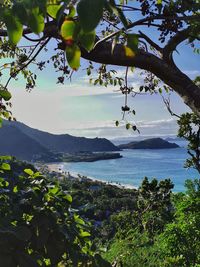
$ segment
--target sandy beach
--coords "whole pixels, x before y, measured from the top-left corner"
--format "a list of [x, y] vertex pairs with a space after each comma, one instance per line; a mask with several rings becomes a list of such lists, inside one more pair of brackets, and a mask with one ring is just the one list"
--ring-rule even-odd
[[46, 164], [44, 165], [48, 167], [49, 172], [53, 172], [62, 173], [63, 171], [63, 165], [58, 163], [48, 163], [50, 164]]
[[111, 185], [116, 186], [120, 188], [131, 189], [136, 189], [138, 188], [131, 185], [124, 184], [112, 182], [109, 182], [105, 180], [98, 179], [94, 177], [85, 176], [78, 173], [70, 172], [71, 173], [67, 172], [69, 171], [63, 170], [64, 166], [62, 163], [49, 163], [44, 165], [49, 169], [47, 170], [51, 173], [55, 172], [60, 174], [68, 176], [71, 179], [87, 179], [95, 182], [100, 182], [104, 183], [108, 185], [110, 184]]

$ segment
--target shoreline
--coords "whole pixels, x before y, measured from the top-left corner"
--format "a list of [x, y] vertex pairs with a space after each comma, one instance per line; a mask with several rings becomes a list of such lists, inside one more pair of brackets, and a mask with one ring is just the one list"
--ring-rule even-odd
[[94, 182], [100, 182], [105, 184], [108, 185], [116, 186], [121, 189], [132, 189], [137, 190], [138, 188], [138, 187], [127, 184], [123, 184], [114, 182], [111, 181], [111, 182], [101, 179], [100, 179], [93, 177], [82, 175], [78, 173], [70, 172], [63, 170], [63, 164], [61, 163], [46, 163], [45, 165], [50, 173], [54, 173], [54, 172], [59, 174], [66, 175], [66, 179], [68, 175], [69, 180], [70, 179], [87, 179]]

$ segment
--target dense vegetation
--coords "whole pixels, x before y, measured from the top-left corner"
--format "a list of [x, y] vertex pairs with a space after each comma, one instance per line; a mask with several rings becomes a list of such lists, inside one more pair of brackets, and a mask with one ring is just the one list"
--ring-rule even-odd
[[170, 180], [159, 181], [155, 180], [149, 181], [146, 177], [138, 190], [120, 188], [99, 182], [94, 182], [86, 178], [76, 179], [53, 179], [40, 173], [30, 165], [4, 156], [1, 160], [1, 194], [0, 245], [1, 249], [0, 256], [2, 267], [23, 266], [112, 266], [143, 267], [164, 266], [197, 267], [200, 263], [199, 251], [200, 247], [200, 180], [187, 181], [185, 193], [172, 194], [173, 185]]
[[[139, 267], [159, 266], [200, 267], [200, 180], [187, 181], [185, 193], [171, 194], [173, 186], [170, 180], [158, 181], [145, 179], [138, 190], [126, 190], [87, 181], [81, 182], [65, 180], [57, 181], [41, 174], [31, 166], [15, 161], [8, 157], [2, 157], [0, 164], [0, 266], [5, 267], [50, 266], [116, 266]], [[139, 0], [133, 1], [95, 0], [0, 0], [0, 59], [7, 59], [0, 67], [0, 109], [0, 125], [3, 118], [12, 119], [11, 104], [10, 81], [17, 79], [20, 73], [25, 79], [27, 91], [35, 87], [37, 76], [32, 73], [29, 68], [32, 63], [42, 71], [51, 62], [58, 74], [58, 83], [64, 83], [65, 78], [72, 75], [70, 67], [74, 70], [79, 69], [81, 57], [89, 61], [86, 70], [89, 76], [95, 69], [92, 62], [101, 63], [96, 70], [97, 76], [92, 83], [106, 86], [110, 85], [117, 86], [125, 97], [125, 103], [122, 107], [123, 116], [132, 109], [127, 104], [127, 96], [136, 91], [128, 83], [128, 68], [137, 67], [147, 71], [144, 82], [140, 87], [140, 92], [160, 93], [174, 90], [191, 109], [193, 113], [178, 115], [172, 111], [168, 99], [164, 100], [170, 114], [178, 117], [179, 135], [189, 140], [188, 151], [191, 158], [187, 161], [187, 167], [195, 167], [200, 173], [200, 152], [199, 148], [200, 138], [200, 101], [199, 78], [193, 81], [177, 66], [173, 54], [185, 41], [199, 55], [199, 16], [200, 0]], [[55, 49], [46, 61], [37, 61], [37, 56], [41, 53], [47, 51], [47, 45], [51, 40]], [[115, 71], [108, 68], [105, 64], [117, 65], [126, 67], [124, 79], [118, 77]], [[135, 124], [126, 123], [126, 129], [138, 130]], [[21, 46], [19, 42], [22, 38], [26, 40], [27, 46]], [[150, 32], [149, 37], [140, 29]], [[96, 27], [101, 23], [101, 28]]]
[[[186, 52], [192, 50], [197, 57], [200, 52], [199, 45], [199, 13], [200, 5], [199, 0], [137, 0], [133, 1], [125, 0], [40, 0], [0, 0], [0, 58], [3, 62], [0, 68], [0, 73], [3, 78], [0, 82], [0, 97], [2, 101], [0, 108], [0, 116], [6, 118], [12, 118], [9, 102], [11, 98], [10, 87], [10, 82], [17, 79], [20, 75], [25, 78], [27, 91], [35, 88], [37, 76], [31, 70], [30, 66], [34, 64], [39, 70], [43, 71], [48, 63], [58, 74], [57, 82], [63, 84], [66, 78], [70, 78], [74, 70], [78, 69], [82, 63], [81, 58], [85, 59], [88, 63], [85, 69], [89, 77], [94, 72], [94, 77], [90, 79], [91, 83], [106, 86], [117, 86], [125, 97], [125, 102], [121, 109], [124, 113], [132, 111], [127, 101], [127, 97], [130, 93], [135, 96], [138, 89], [128, 83], [129, 71], [133, 71], [133, 67], [145, 70], [145, 77], [139, 88], [140, 92], [150, 93], [167, 92], [173, 90], [178, 94], [185, 104], [189, 106], [194, 113], [200, 116], [200, 91], [198, 86], [180, 67], [174, 55], [177, 51], [184, 58]], [[124, 67], [124, 79], [117, 74], [116, 70], [111, 69], [107, 65], [115, 65]], [[44, 60], [38, 59], [38, 55], [44, 55], [50, 43], [54, 49], [45, 54]], [[137, 130], [135, 123], [127, 123], [125, 127]], [[186, 50], [179, 50], [179, 46], [184, 46]], [[116, 121], [117, 126], [121, 121]]]
[[[111, 266], [102, 259], [100, 255], [94, 252], [90, 241], [89, 224], [82, 220], [70, 207], [72, 200], [71, 195], [57, 182], [50, 181], [39, 173], [30, 169], [22, 169], [28, 164], [14, 162], [8, 156], [1, 159], [1, 164], [0, 168], [2, 177], [0, 181], [1, 192], [0, 197], [0, 249], [0, 266], [4, 267], [21, 266], [19, 267], [36, 266], [105, 266]], [[11, 169], [14, 164], [15, 168]]]

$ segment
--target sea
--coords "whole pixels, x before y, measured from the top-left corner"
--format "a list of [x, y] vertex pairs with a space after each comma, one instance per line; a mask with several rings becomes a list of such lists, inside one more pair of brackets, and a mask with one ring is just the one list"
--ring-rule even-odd
[[[64, 163], [62, 163], [62, 170], [76, 175], [79, 174], [91, 178], [101, 180], [105, 182], [121, 185], [127, 187], [131, 187], [138, 188], [145, 176], [151, 179], [155, 178], [159, 180], [166, 179], [170, 179], [174, 184], [173, 192], [181, 192], [185, 191], [185, 181], [188, 179], [193, 179], [200, 178], [199, 173], [194, 169], [188, 169], [184, 168], [184, 164], [188, 156], [186, 146], [186, 144], [180, 141], [175, 142], [182, 147], [171, 149], [146, 149], [124, 150], [120, 152], [123, 157], [118, 159], [104, 160], [93, 162]], [[117, 139], [114, 143], [118, 143]]]

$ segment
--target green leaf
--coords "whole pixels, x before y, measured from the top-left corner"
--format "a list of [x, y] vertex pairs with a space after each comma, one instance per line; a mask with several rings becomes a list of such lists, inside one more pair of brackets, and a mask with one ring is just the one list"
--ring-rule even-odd
[[76, 11], [75, 7], [71, 5], [70, 7], [69, 5], [69, 11], [67, 15], [67, 18], [72, 18], [76, 15]]
[[20, 21], [19, 20], [12, 11], [13, 10], [6, 10], [4, 13], [4, 17], [3, 17], [5, 24], [7, 28], [8, 38], [9, 36], [9, 41], [14, 45], [16, 45], [20, 40], [22, 36], [23, 31], [23, 27]]
[[6, 90], [0, 90], [0, 97], [4, 99], [5, 101], [9, 101], [10, 100], [12, 96], [10, 92]]
[[44, 21], [44, 17], [39, 8], [40, 7], [35, 7], [33, 8], [32, 8], [30, 13], [29, 16], [28, 25], [34, 33], [38, 34], [43, 31], [45, 25]]
[[85, 224], [84, 220], [79, 217], [79, 215], [74, 215], [74, 218], [76, 223], [81, 225], [85, 225]]
[[0, 167], [0, 169], [7, 171], [10, 171], [11, 169], [10, 165], [7, 163], [3, 163]]
[[74, 37], [76, 29], [76, 23], [72, 20], [65, 20], [62, 25], [61, 28], [61, 29], [60, 33], [63, 39], [67, 41], [73, 41], [74, 39]]
[[95, 31], [90, 32], [86, 33], [85, 33], [82, 31], [79, 36], [79, 40], [81, 44], [87, 51], [91, 51], [94, 46], [96, 34]]
[[60, 10], [61, 6], [61, 5], [54, 4], [51, 4], [47, 5], [47, 12], [52, 18], [56, 19], [58, 11]]
[[28, 14], [26, 9], [23, 3], [19, 2], [15, 2], [12, 8], [12, 12], [17, 16], [22, 24], [26, 25], [26, 24], [28, 20]]
[[110, 4], [109, 7], [116, 16], [119, 17], [119, 18], [124, 26], [126, 29], [128, 25], [128, 22], [121, 8], [117, 7], [116, 2], [115, 4], [115, 0], [110, 0]]
[[80, 64], [80, 60], [81, 52], [79, 46], [78, 46], [75, 44], [71, 46], [67, 46], [65, 52], [66, 50], [66, 55], [69, 66], [74, 70], [77, 70], [79, 68]]
[[30, 176], [31, 176], [35, 173], [30, 169], [24, 169], [24, 172]]
[[66, 194], [66, 196], [65, 194], [63, 198], [67, 200], [68, 202], [72, 203], [72, 196], [68, 194]]
[[78, 13], [82, 29], [85, 31], [83, 32], [90, 32], [94, 30], [97, 26], [99, 23], [101, 19], [103, 14], [104, 0], [82, 0], [78, 3], [77, 8], [77, 13]]
[[138, 41], [138, 35], [136, 34], [127, 34], [127, 46], [132, 49], [133, 53], [134, 52], [138, 50], [139, 39]]
[[49, 192], [53, 194], [54, 195], [56, 195], [58, 193], [59, 189], [60, 188], [56, 186], [54, 187], [50, 189], [49, 188]]
[[86, 237], [90, 237], [92, 235], [90, 233], [85, 231], [81, 230], [80, 234], [78, 235], [83, 238]]
[[16, 193], [18, 192], [18, 186], [16, 186], [13, 188], [13, 192]]
[[12, 160], [12, 157], [10, 156], [0, 156], [0, 160]]
[[128, 23], [126, 18], [123, 12], [120, 8], [117, 8], [117, 12], [120, 19], [125, 28], [129, 27], [128, 26]]

